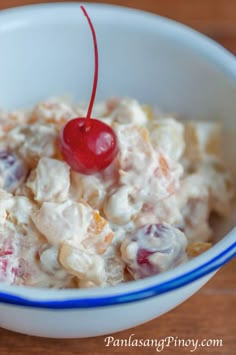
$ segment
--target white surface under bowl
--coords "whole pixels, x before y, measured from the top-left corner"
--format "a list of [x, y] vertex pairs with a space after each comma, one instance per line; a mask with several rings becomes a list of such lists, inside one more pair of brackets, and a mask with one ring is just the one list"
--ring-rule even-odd
[[[87, 8], [96, 28], [99, 45], [100, 63], [100, 73], [97, 100], [111, 96], [130, 96], [168, 111], [178, 112], [184, 115], [223, 121], [226, 128], [231, 132], [236, 132], [236, 60], [231, 54], [210, 40], [186, 27], [166, 19], [146, 13], [118, 7], [88, 4]], [[120, 285], [115, 288], [79, 290], [44, 290], [0, 284], [0, 326], [9, 329], [28, 334], [50, 337], [85, 337], [107, 334], [135, 326], [163, 314], [182, 302], [199, 289], [214, 273], [223, 264], [235, 255], [235, 247], [236, 232], [233, 228], [226, 236], [211, 249], [195, 259], [168, 272], [142, 280]], [[9, 108], [26, 107], [50, 96], [69, 94], [77, 100], [89, 100], [93, 71], [93, 50], [90, 33], [82, 15], [78, 4], [66, 4], [40, 5], [7, 10], [0, 13], [0, 106]], [[227, 152], [234, 152], [233, 140], [227, 144]]]

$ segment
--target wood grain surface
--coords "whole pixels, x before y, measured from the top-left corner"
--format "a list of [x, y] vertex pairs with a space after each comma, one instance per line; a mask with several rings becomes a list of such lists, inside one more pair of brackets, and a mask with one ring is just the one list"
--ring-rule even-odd
[[[236, 323], [236, 259], [220, 270], [210, 282], [182, 305], [157, 319], [135, 328], [112, 335], [117, 339], [128, 339], [132, 333], [136, 339], [160, 339], [172, 336], [179, 339], [222, 339], [223, 347], [201, 347], [192, 353], [201, 355], [210, 354], [232, 355], [236, 354], [236, 337], [235, 333]], [[140, 0], [108, 1], [104, 0], [101, 2], [137, 8], [163, 15], [184, 23], [208, 35], [236, 54], [236, 0]], [[105, 347], [104, 337], [87, 339], [59, 340], [38, 338], [18, 334], [0, 329], [0, 355], [51, 354], [114, 354], [118, 353], [129, 354], [154, 354], [158, 353], [154, 347]], [[35, 0], [0, 0], [0, 9], [16, 6], [37, 3]], [[181, 354], [190, 353], [191, 347], [177, 347], [173, 345], [160, 352], [166, 355], [171, 354]], [[43, 0], [39, 2], [49, 2]]]

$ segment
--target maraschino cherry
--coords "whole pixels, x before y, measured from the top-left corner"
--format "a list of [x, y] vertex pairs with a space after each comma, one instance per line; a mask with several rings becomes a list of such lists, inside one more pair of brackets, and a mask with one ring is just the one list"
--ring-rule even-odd
[[111, 127], [99, 120], [91, 118], [92, 111], [96, 94], [98, 77], [98, 51], [96, 35], [92, 22], [85, 9], [82, 5], [81, 8], [88, 21], [92, 34], [94, 46], [95, 62], [95, 66], [93, 86], [91, 97], [86, 118], [75, 118], [68, 122], [63, 129], [60, 136], [60, 143], [61, 151], [66, 161], [71, 167], [75, 171], [85, 174], [93, 174], [99, 172], [109, 166], [117, 155], [118, 147], [116, 135]]

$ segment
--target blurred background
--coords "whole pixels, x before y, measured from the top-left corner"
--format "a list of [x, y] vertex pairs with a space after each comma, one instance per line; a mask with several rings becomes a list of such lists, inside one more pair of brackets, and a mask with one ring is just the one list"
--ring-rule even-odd
[[[109, 0], [97, 1], [93, 0], [84, 2], [89, 2], [113, 4], [125, 6], [144, 10], [158, 14], [179, 21], [192, 27], [214, 39], [236, 54], [236, 0], [122, 0]], [[29, 4], [53, 2], [64, 2], [59, 0], [51, 1], [43, 0], [39, 1], [35, 0], [0, 0], [0, 9]]]

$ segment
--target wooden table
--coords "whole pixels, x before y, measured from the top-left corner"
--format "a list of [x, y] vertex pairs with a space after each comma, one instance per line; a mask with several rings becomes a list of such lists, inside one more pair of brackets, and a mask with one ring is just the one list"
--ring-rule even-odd
[[[235, 321], [236, 317], [236, 260], [223, 267], [211, 281], [196, 294], [183, 304], [165, 315], [144, 325], [113, 335], [118, 339], [128, 339], [131, 334], [135, 334], [135, 338], [152, 339], [160, 339], [170, 336], [181, 339], [222, 339], [224, 347], [210, 347], [198, 348], [194, 353], [202, 355], [208, 354], [234, 355], [236, 351]], [[236, 54], [236, 0], [137, 0], [111, 1], [102, 0], [103, 3], [117, 4], [142, 9], [175, 19], [193, 27], [218, 41], [231, 51]], [[154, 348], [139, 348], [105, 347], [104, 336], [90, 339], [68, 340], [62, 340], [44, 339], [22, 335], [0, 329], [0, 355], [29, 354], [108, 354], [119, 353], [130, 354], [157, 353]], [[0, 0], [0, 9], [19, 5], [36, 3], [36, 0]], [[172, 346], [164, 349], [162, 354], [189, 353], [190, 348]], [[48, 2], [44, 0], [39, 2]]]

